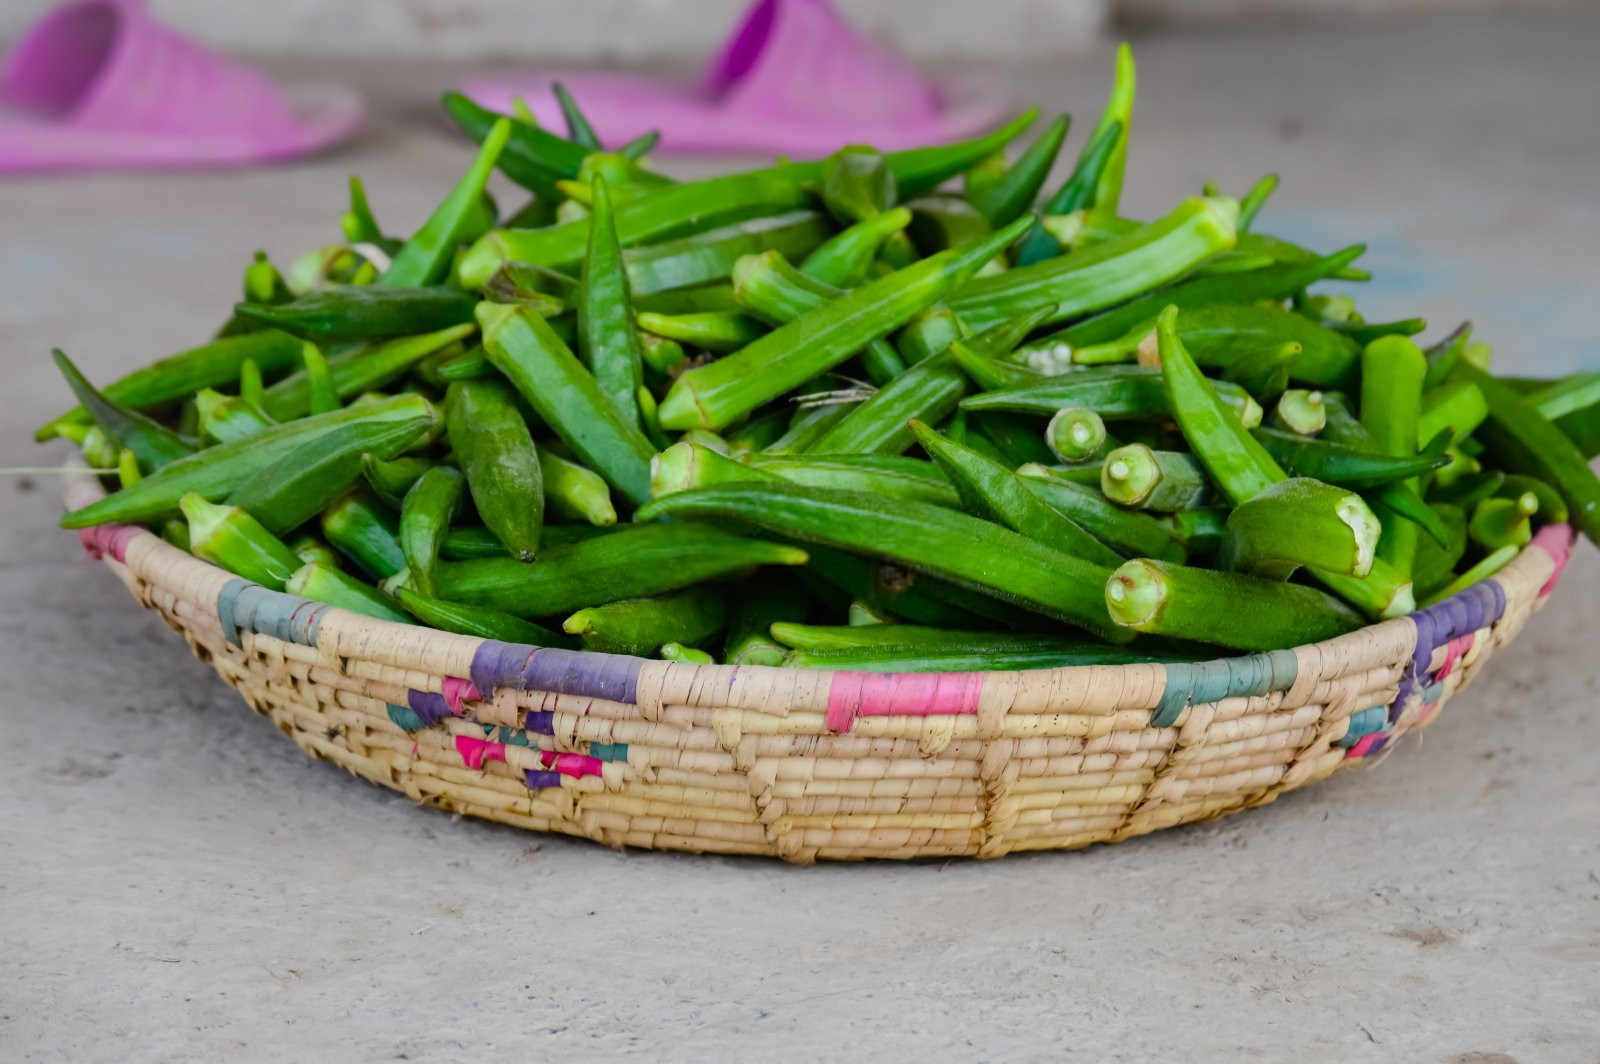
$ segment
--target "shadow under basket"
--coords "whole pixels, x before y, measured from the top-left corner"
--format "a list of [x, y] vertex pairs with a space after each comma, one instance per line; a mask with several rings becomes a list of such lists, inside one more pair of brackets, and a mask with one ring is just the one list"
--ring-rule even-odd
[[[586, 837], [612, 846], [769, 855], [791, 860], [981, 856], [1111, 842], [1256, 806], [1383, 752], [1405, 733], [1427, 725], [1544, 603], [1569, 556], [1574, 534], [1565, 524], [1548, 526], [1500, 573], [1435, 606], [1318, 644], [1194, 664], [1096, 666], [986, 673], [892, 674], [690, 664], [502, 643], [370, 618], [260, 587], [182, 552], [140, 527], [107, 525], [81, 531], [83, 546], [117, 573], [139, 604], [157, 611], [245, 700], [309, 753], [430, 806], [526, 828]], [[66, 503], [75, 509], [104, 494], [92, 475], [65, 476]]]

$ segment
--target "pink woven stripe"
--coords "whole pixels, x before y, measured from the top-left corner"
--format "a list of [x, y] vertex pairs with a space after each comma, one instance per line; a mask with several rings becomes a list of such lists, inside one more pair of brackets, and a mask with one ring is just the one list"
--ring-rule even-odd
[[1385, 732], [1378, 732], [1363, 737], [1350, 747], [1347, 753], [1347, 758], [1357, 758], [1366, 756], [1376, 748], [1380, 748], [1387, 743], [1391, 733]]
[[558, 753], [552, 750], [543, 750], [541, 754], [541, 763], [548, 769], [553, 768], [556, 772], [574, 778], [601, 775], [603, 763], [600, 759], [592, 756], [575, 753]]
[[983, 682], [982, 673], [917, 673], [891, 674], [839, 671], [831, 679], [825, 722], [830, 730], [842, 732], [850, 729], [856, 716], [923, 715], [959, 715], [976, 713]]
[[1574, 540], [1573, 530], [1568, 523], [1547, 525], [1539, 530], [1531, 541], [1532, 545], [1540, 547], [1550, 556], [1554, 564], [1554, 572], [1540, 591], [1541, 597], [1547, 595], [1553, 590], [1569, 560]]
[[452, 713], [459, 717], [463, 712], [463, 703], [482, 700], [482, 694], [471, 680], [457, 677], [444, 677], [442, 684], [442, 694]]
[[107, 554], [119, 562], [125, 562], [125, 553], [127, 545], [134, 537], [146, 531], [138, 526], [122, 524], [106, 524], [78, 530], [80, 541], [86, 551], [92, 559], [99, 560]]
[[467, 766], [472, 769], [481, 769], [488, 760], [505, 762], [505, 744], [487, 741], [463, 735], [456, 735], [454, 741], [458, 752]]
[[1435, 682], [1447, 677], [1455, 664], [1473, 645], [1475, 633], [1465, 633], [1449, 642], [1446, 647], [1446, 655], [1443, 662], [1434, 675]]

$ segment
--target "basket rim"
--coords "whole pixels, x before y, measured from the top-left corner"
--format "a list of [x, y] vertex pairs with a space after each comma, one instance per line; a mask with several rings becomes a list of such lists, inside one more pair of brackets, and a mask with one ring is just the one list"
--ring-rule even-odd
[[[1292, 676], [1295, 669], [1284, 657], [1331, 651], [1344, 658], [1365, 642], [1388, 644], [1401, 637], [1409, 644], [1415, 631], [1420, 660], [1422, 628], [1440, 628], [1432, 619], [1449, 616], [1460, 629], [1459, 603], [1482, 599], [1487, 588], [1499, 604], [1494, 616], [1504, 609], [1506, 596], [1501, 584], [1522, 574], [1534, 578], [1540, 598], [1551, 592], [1569, 557], [1577, 533], [1568, 523], [1544, 524], [1517, 556], [1497, 573], [1432, 606], [1371, 623], [1330, 640], [1253, 654], [1246, 652], [1207, 661], [1060, 666], [975, 672], [880, 672], [798, 668], [779, 666], [680, 663], [629, 655], [502, 643], [407, 622], [389, 621], [265, 589], [174, 546], [141, 525], [106, 524], [78, 530], [79, 538], [92, 558], [108, 557], [127, 566], [128, 549], [138, 546], [142, 569], [161, 568], [176, 582], [196, 588], [213, 584], [225, 600], [228, 585], [245, 585], [264, 595], [303, 604], [297, 616], [271, 618], [279, 624], [291, 623], [312, 634], [324, 622], [332, 622], [344, 637], [365, 634], [369, 640], [404, 645], [411, 661], [427, 650], [439, 651], [459, 667], [446, 675], [467, 675], [482, 648], [518, 648], [571, 659], [660, 666], [677, 673], [679, 685], [693, 685], [695, 676], [728, 694], [724, 678], [735, 672], [817, 678], [824, 684], [834, 676], [863, 677], [862, 686], [908, 687], [895, 701], [919, 698], [924, 714], [973, 712], [969, 691], [953, 689], [978, 676], [988, 685], [1010, 681], [1036, 683], [1045, 677], [1116, 673], [1125, 676], [1139, 675], [1161, 693], [1170, 671], [1225, 669], [1234, 678], [1228, 693], [1252, 693], [1239, 688], [1265, 684], [1262, 690], [1287, 688], [1272, 677], [1286, 666]], [[71, 510], [105, 496], [104, 488], [79, 455], [71, 455], [63, 464], [61, 500]], [[1233, 666], [1252, 661], [1259, 675], [1240, 681]], [[1182, 705], [1200, 696], [1186, 684]], [[565, 693], [600, 694], [596, 691], [577, 690]], [[261, 631], [244, 623], [238, 630]], [[1547, 572], [1528, 573], [1530, 565]], [[1152, 725], [1162, 723], [1160, 710]], [[1429, 644], [1428, 654], [1441, 644]]]

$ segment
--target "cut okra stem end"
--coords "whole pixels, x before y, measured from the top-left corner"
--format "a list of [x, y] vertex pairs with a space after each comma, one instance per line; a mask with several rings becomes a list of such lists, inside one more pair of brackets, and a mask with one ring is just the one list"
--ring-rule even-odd
[[1107, 608], [1112, 620], [1117, 624], [1125, 627], [1138, 628], [1148, 624], [1159, 615], [1166, 598], [1166, 588], [1160, 572], [1139, 559], [1134, 559], [1115, 570], [1107, 583], [1105, 593]]

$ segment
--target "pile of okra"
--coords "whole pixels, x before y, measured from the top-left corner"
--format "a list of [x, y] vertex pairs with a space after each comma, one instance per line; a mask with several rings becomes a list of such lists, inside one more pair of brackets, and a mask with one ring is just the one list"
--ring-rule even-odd
[[[374, 616], [496, 639], [705, 662], [904, 671], [1002, 669], [1208, 657], [1322, 640], [1444, 598], [1505, 565], [1541, 523], [1567, 521], [1596, 538], [1600, 487], [1587, 461], [1600, 447], [1600, 372], [1548, 381], [1490, 374], [1490, 350], [1464, 325], [1427, 344], [1422, 320], [1366, 322], [1349, 296], [1313, 293], [1319, 281], [1365, 281], [1359, 245], [1325, 254], [1264, 234], [1255, 222], [1277, 179], [1269, 174], [1237, 201], [1209, 186], [1150, 221], [1118, 213], [1133, 100], [1133, 63], [1123, 50], [1109, 101], [1060, 187], [1045, 188], [1069, 132], [1066, 115], [1008, 156], [1035, 113], [972, 141], [888, 153], [851, 145], [826, 158], [679, 182], [651, 168], [652, 135], [608, 152], [564, 90], [565, 136], [447, 94], [444, 109], [480, 147], [465, 175], [409, 240], [385, 233], [354, 177], [340, 241], [277, 269], [259, 252], [245, 270], [244, 296], [213, 340], [95, 389], [58, 350], [56, 360], [80, 405], [39, 432], [70, 437], [120, 489], [62, 519], [67, 528], [131, 521], [252, 582]], [[503, 219], [485, 185], [495, 169], [531, 195]]]

